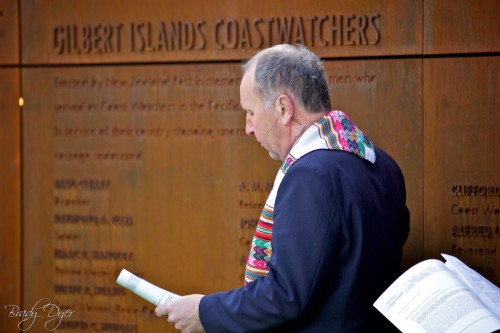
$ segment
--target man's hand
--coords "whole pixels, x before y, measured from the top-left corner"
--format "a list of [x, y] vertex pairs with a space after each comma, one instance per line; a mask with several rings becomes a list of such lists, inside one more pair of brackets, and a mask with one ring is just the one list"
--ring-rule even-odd
[[205, 332], [199, 318], [199, 305], [201, 298], [205, 295], [195, 294], [193, 295], [184, 296], [169, 304], [158, 306], [155, 310], [156, 316], [167, 316], [167, 321], [175, 325], [176, 329], [180, 330], [184, 333], [200, 333]]

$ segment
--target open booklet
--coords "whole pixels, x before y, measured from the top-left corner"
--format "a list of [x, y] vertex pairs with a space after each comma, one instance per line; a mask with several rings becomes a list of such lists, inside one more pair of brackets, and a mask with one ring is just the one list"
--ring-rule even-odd
[[446, 254], [442, 254], [447, 263], [434, 259], [430, 259], [419, 263], [412, 267], [399, 277], [375, 302], [374, 306], [400, 330], [405, 333], [431, 332], [436, 333], [442, 332], [481, 333], [495, 332], [500, 329], [500, 289], [488, 280], [455, 257]]
[[179, 295], [172, 293], [161, 288], [131, 273], [123, 268], [116, 281], [120, 285], [131, 291], [144, 299], [157, 306], [173, 302], [180, 297]]

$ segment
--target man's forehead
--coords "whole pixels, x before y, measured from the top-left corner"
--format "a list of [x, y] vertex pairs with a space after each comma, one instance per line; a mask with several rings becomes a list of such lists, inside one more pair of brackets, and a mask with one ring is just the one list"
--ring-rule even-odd
[[240, 97], [244, 95], [247, 95], [251, 93], [254, 93], [254, 75], [253, 71], [247, 71], [243, 76], [243, 77], [240, 84]]
[[241, 84], [246, 83], [252, 83], [255, 75], [255, 64], [252, 64], [251, 66], [247, 68], [247, 69], [244, 73], [242, 79]]
[[253, 88], [253, 85], [250, 79], [245, 77], [244, 76], [240, 84], [240, 94], [243, 95], [249, 93], [247, 92]]

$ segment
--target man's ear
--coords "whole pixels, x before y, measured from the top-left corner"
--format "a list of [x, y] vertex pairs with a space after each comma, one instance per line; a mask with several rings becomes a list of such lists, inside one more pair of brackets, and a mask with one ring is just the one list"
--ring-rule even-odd
[[283, 125], [287, 125], [292, 122], [294, 110], [294, 105], [293, 101], [289, 96], [285, 94], [281, 94], [276, 100], [275, 105], [275, 109], [278, 115], [280, 120]]

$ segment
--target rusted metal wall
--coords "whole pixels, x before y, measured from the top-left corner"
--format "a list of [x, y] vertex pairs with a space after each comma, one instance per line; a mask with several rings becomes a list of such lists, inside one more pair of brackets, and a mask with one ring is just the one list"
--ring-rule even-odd
[[[14, 274], [1, 269], [0, 301], [26, 308], [48, 302], [67, 316], [47, 324], [59, 332], [82, 330], [148, 332], [173, 329], [153, 314], [153, 307], [115, 284], [116, 276], [123, 267], [177, 293], [211, 292], [241, 286], [244, 261], [255, 225], [279, 164], [271, 159], [253, 139], [244, 135], [244, 118], [239, 105], [240, 63], [259, 49], [282, 42], [304, 44], [324, 58], [334, 107], [348, 113], [376, 144], [389, 152], [399, 163], [407, 180], [408, 203], [411, 213], [411, 233], [405, 248], [405, 266], [442, 253], [454, 254], [498, 284], [499, 199], [498, 156], [499, 151], [498, 104], [498, 3], [494, 1], [386, 1], [380, 4], [365, 0], [328, 2], [300, 1], [181, 2], [175, 1], [70, 1], [2, 1], [0, 47], [9, 51], [0, 54], [1, 92], [1, 141], [2, 175], [2, 218], [1, 231], [0, 264], [14, 267]], [[0, 329], [12, 331], [20, 322], [5, 310], [0, 319]], [[43, 330], [48, 318], [24, 322], [21, 327]], [[17, 100], [23, 95], [22, 121]], [[21, 51], [12, 46], [22, 41]], [[20, 158], [22, 150], [22, 183]]]
[[18, 1], [0, 0], [0, 162], [0, 282], [0, 306], [2, 310], [0, 317], [0, 332], [14, 332], [17, 328], [17, 321], [8, 319], [10, 314], [8, 310], [3, 307], [10, 304], [21, 306], [21, 180], [21, 110], [19, 105], [20, 87], [19, 48], [19, 34], [18, 27], [19, 23], [18, 6]]
[[499, 179], [500, 161], [498, 157], [500, 150], [500, 135], [499, 126], [500, 120], [499, 79], [500, 63], [497, 57], [484, 57], [441, 59], [425, 59], [424, 64], [424, 171], [424, 257], [435, 257], [444, 252], [454, 255], [462, 259], [479, 272], [499, 285], [500, 281], [500, 263], [497, 251], [500, 234], [500, 190]]

